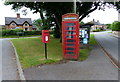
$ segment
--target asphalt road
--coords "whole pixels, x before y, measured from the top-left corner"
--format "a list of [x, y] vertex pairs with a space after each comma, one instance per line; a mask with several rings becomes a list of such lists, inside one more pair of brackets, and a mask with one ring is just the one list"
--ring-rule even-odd
[[92, 51], [91, 51], [90, 55], [87, 60], [83, 61], [84, 62], [72, 61], [66, 63], [60, 64], [44, 65], [46, 66], [35, 67], [24, 69], [24, 74], [27, 80], [118, 80], [118, 70], [110, 61], [104, 54], [102, 50], [101, 50], [99, 46], [94, 46]]
[[119, 39], [111, 35], [113, 34], [109, 33], [107, 32], [109, 31], [104, 31], [106, 32], [96, 32], [95, 34], [95, 38], [101, 45], [112, 57], [118, 61], [118, 45], [120, 44], [118, 44], [120, 41]]
[[18, 79], [18, 74], [17, 70], [16, 65], [15, 57], [13, 48], [9, 40], [1, 39], [0, 38], [0, 42], [2, 42], [2, 80], [18, 80], [19, 78]]

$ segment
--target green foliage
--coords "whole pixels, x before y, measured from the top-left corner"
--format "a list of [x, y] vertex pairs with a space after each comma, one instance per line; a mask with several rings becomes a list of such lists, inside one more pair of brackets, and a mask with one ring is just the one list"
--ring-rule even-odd
[[50, 31], [50, 34], [53, 34], [54, 32], [55, 31]]
[[56, 38], [60, 38], [60, 32], [58, 28], [56, 27], [53, 33], [53, 36]]
[[81, 25], [85, 24], [82, 20], [80, 23]]
[[[52, 21], [53, 23], [53, 20], [58, 27], [59, 25], [59, 28], [56, 28], [59, 29], [60, 33], [61, 28], [61, 23], [62, 19], [61, 18], [63, 14], [69, 13], [73, 13], [74, 5], [73, 7], [73, 2], [58, 2], [60, 3], [56, 2], [50, 2], [52, 3], [46, 2], [39, 2], [33, 3], [35, 2], [28, 2], [30, 1], [23, 3], [25, 2], [9, 2], [9, 0], [6, 0], [5, 5], [12, 5], [12, 9], [16, 10], [20, 9], [24, 7], [29, 8], [31, 10], [33, 10], [33, 13], [40, 13], [40, 16], [42, 20], [41, 20], [43, 27], [43, 29], [48, 29], [50, 26]], [[111, 4], [114, 4], [114, 2], [104, 2], [103, 4], [102, 0], [98, 0], [100, 1], [88, 2], [80, 2], [82, 3], [78, 2], [75, 4], [77, 4], [76, 9], [78, 14], [79, 12], [80, 19], [79, 19], [80, 21], [84, 18], [90, 14], [88, 13], [90, 13], [96, 10], [97, 9], [102, 10], [106, 9], [105, 8], [106, 3], [108, 3], [107, 6], [111, 7]], [[117, 10], [119, 10], [120, 6], [119, 4], [120, 2], [115, 2]], [[25, 9], [24, 11], [25, 15], [27, 13]], [[44, 11], [46, 13], [45, 16], [43, 15]], [[58, 36], [58, 34], [61, 34], [59, 33], [57, 34], [54, 36]], [[57, 32], [54, 33], [57, 33], [59, 31], [56, 30]]]
[[107, 24], [107, 29], [111, 29], [111, 24]]
[[2, 32], [2, 36], [11, 35], [17, 35], [17, 32], [23, 32], [23, 30], [21, 29], [5, 29], [0, 32]]
[[113, 32], [114, 31], [120, 31], [120, 22], [116, 21], [114, 22], [113, 22], [111, 26]]
[[41, 31], [24, 31], [24, 35], [41, 35]]
[[98, 44], [97, 43], [94, 37], [94, 34], [90, 34], [90, 39], [89, 44], [94, 45]]
[[36, 19], [38, 20], [34, 20], [33, 23], [37, 28], [37, 30], [42, 29], [42, 20], [40, 19]]
[[14, 35], [4, 36], [0, 36], [0, 38], [13, 38], [26, 37], [31, 37], [38, 36], [42, 36], [40, 35], [23, 35], [22, 37], [22, 33], [21, 35], [17, 36], [19, 35]]
[[[2, 31], [2, 36], [6, 36], [17, 35], [19, 31], [20, 32], [23, 32], [23, 30], [21, 29], [8, 29], [0, 31], [1, 33]], [[41, 35], [41, 31], [24, 31], [24, 36], [25, 35]]]

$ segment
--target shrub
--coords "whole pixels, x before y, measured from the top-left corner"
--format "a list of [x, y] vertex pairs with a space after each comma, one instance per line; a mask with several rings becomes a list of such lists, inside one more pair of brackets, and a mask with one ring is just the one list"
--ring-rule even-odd
[[24, 35], [41, 35], [41, 31], [24, 31]]
[[107, 24], [107, 29], [111, 29], [111, 24]]
[[55, 31], [50, 31], [50, 34], [53, 34], [54, 32]]
[[11, 35], [16, 35], [18, 31], [19, 32], [23, 32], [23, 30], [21, 29], [5, 29], [0, 32], [2, 32], [2, 36]]
[[53, 36], [56, 38], [60, 38], [60, 33], [59, 29], [55, 28], [54, 33], [53, 31]]
[[17, 35], [19, 31], [20, 32], [24, 32], [24, 35], [41, 35], [41, 31], [24, 31], [21, 29], [6, 29], [8, 30], [4, 30], [0, 31], [0, 34], [2, 31], [2, 36], [13, 35]]
[[112, 31], [120, 31], [120, 22], [116, 21], [112, 23], [111, 28], [112, 26]]

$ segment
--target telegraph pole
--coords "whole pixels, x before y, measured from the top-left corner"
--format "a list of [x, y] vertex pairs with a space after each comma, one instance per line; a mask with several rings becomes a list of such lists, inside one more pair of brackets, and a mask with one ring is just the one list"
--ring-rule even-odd
[[76, 15], [76, 0], [74, 0], [74, 12]]

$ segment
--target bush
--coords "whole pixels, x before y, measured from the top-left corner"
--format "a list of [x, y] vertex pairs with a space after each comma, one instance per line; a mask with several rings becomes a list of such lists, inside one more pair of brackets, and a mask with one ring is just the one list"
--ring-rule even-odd
[[41, 31], [24, 31], [21, 29], [6, 29], [8, 30], [4, 30], [0, 31], [0, 34], [2, 31], [2, 36], [13, 35], [17, 35], [19, 31], [20, 32], [24, 32], [24, 35], [41, 35]]
[[113, 32], [114, 31], [120, 31], [120, 22], [116, 21], [114, 22], [113, 22], [111, 26]]
[[60, 33], [59, 29], [55, 28], [54, 32], [53, 33], [54, 38], [60, 38]]
[[41, 35], [41, 31], [24, 31], [24, 35]]
[[21, 29], [5, 29], [0, 32], [2, 32], [2, 36], [11, 35], [17, 35], [17, 32], [23, 32], [23, 30]]
[[107, 29], [111, 29], [111, 24], [107, 24]]
[[50, 34], [53, 34], [54, 32], [55, 31], [50, 31]]

